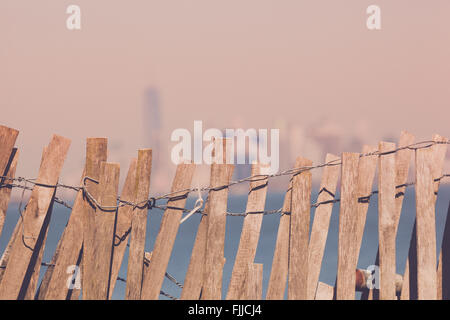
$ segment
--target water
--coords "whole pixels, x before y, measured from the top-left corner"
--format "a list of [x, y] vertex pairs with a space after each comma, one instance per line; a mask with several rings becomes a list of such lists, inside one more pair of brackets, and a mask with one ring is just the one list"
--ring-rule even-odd
[[[175, 242], [174, 247], [167, 271], [182, 283], [188, 266], [201, 215], [196, 214], [181, 225]], [[264, 265], [263, 272], [263, 298], [267, 289], [279, 223], [279, 214], [264, 216], [255, 261]], [[415, 214], [415, 202], [414, 189], [408, 188], [406, 193], [397, 236], [397, 272], [403, 275], [407, 256]], [[366, 268], [374, 263], [378, 246], [377, 199], [375, 194], [370, 202], [358, 266], [358, 268]], [[321, 269], [320, 280], [333, 286], [336, 278], [337, 260], [338, 223], [339, 204], [335, 204], [333, 208], [327, 242]], [[227, 217], [225, 251], [226, 262], [223, 273], [223, 297], [226, 294], [239, 242], [244, 217]], [[43, 259], [44, 262], [50, 262], [58, 241], [67, 222], [71, 211], [55, 203]], [[436, 209], [437, 251], [439, 253], [445, 221], [450, 200], [450, 186], [441, 186], [438, 197]], [[17, 204], [10, 204], [3, 232], [0, 238], [0, 250], [3, 252], [19, 217]], [[162, 211], [154, 209], [149, 212], [147, 228], [147, 234], [146, 251], [151, 251], [158, 231], [162, 216]], [[229, 212], [244, 212], [248, 195], [229, 197]], [[283, 205], [284, 194], [274, 193], [268, 193], [265, 210], [279, 209]], [[179, 297], [182, 290], [165, 278], [162, 290], [174, 296]], [[125, 282], [117, 281], [113, 295], [113, 299], [123, 299], [125, 292]], [[126, 278], [128, 249], [119, 274], [121, 278]], [[188, 199], [187, 208], [193, 207], [195, 199]], [[40, 275], [42, 280], [46, 267], [42, 267]], [[312, 201], [316, 200], [317, 194], [313, 194]], [[313, 210], [310, 217], [313, 222]]]

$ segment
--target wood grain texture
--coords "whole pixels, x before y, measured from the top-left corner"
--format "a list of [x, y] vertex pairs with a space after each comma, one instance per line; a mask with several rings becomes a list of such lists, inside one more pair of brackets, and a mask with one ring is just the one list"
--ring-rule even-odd
[[[448, 256], [450, 236], [450, 225], [447, 227], [449, 223], [447, 219], [443, 237], [441, 249], [439, 255], [439, 259], [437, 271], [437, 299], [450, 300], [450, 277], [448, 272], [444, 272], [448, 269], [450, 259]], [[432, 168], [434, 181], [434, 192], [436, 199], [438, 193], [440, 182], [440, 178], [443, 173], [443, 163], [445, 160], [448, 144], [437, 144], [432, 147], [434, 151], [433, 155], [435, 164]], [[448, 143], [448, 139], [437, 134], [433, 134], [432, 141]]]
[[[96, 226], [95, 217], [96, 207], [85, 195], [81, 217], [83, 232], [83, 252], [81, 274], [81, 278], [83, 294], [83, 299], [97, 299], [92, 291], [96, 278], [95, 261], [96, 257], [94, 252], [96, 244], [95, 240], [96, 234]], [[107, 157], [107, 138], [88, 138], [86, 144], [86, 176], [95, 180], [99, 181], [101, 171], [100, 167], [102, 162], [106, 161]], [[99, 185], [92, 181], [86, 179], [86, 185], [87, 189], [92, 196], [97, 199], [99, 198]], [[72, 258], [75, 258], [75, 254]]]
[[[204, 281], [205, 262], [206, 250], [206, 244], [208, 225], [208, 220], [209, 204], [207, 200], [204, 207], [204, 215], [202, 215], [200, 223], [197, 232], [188, 268], [186, 274], [180, 300], [195, 300], [200, 299]], [[228, 167], [228, 184], [231, 180], [234, 166], [230, 164]]]
[[[220, 300], [222, 295], [222, 281], [224, 258], [224, 249], [227, 205], [228, 193], [228, 187], [222, 187], [228, 184], [229, 170], [229, 166], [220, 159], [222, 155], [220, 152], [219, 156], [215, 156], [214, 162], [211, 166], [211, 187], [216, 189], [211, 190], [209, 194], [208, 228], [207, 232], [204, 274], [204, 279], [202, 295], [202, 299], [207, 300]], [[218, 150], [220, 145], [225, 145], [227, 139], [217, 139], [214, 150]], [[226, 151], [222, 153], [224, 157], [226, 156]]]
[[[241, 299], [245, 297], [244, 292], [244, 285], [248, 270], [249, 264], [253, 265], [260, 234], [260, 232], [263, 216], [262, 214], [251, 214], [257, 212], [261, 212], [264, 210], [267, 192], [268, 179], [262, 179], [262, 180], [250, 182], [250, 188], [246, 210], [247, 215], [245, 216], [238, 249], [233, 268], [230, 282], [226, 299], [231, 300]], [[252, 167], [251, 175], [254, 176], [261, 174], [261, 164], [253, 164]]]
[[[122, 263], [125, 251], [130, 237], [133, 208], [132, 206], [121, 206], [118, 210], [115, 230], [113, 255], [111, 271], [109, 298], [111, 299]], [[134, 157], [131, 161], [125, 182], [123, 186], [120, 198], [125, 201], [134, 202], [136, 197], [136, 175], [137, 159]]]
[[[32, 256], [21, 288], [19, 293], [18, 300], [33, 300], [35, 297], [35, 293], [37, 286], [41, 265], [42, 257], [45, 247], [49, 224], [52, 213], [53, 207], [54, 202], [52, 201], [42, 227], [42, 230], [37, 241], [36, 245], [40, 249], [34, 251]], [[47, 147], [44, 147], [41, 159], [41, 165], [46, 153]]]
[[[316, 290], [318, 285], [321, 267], [327, 239], [330, 221], [333, 205], [332, 201], [335, 199], [335, 195], [340, 169], [340, 165], [333, 165], [324, 167], [318, 197], [316, 202], [321, 204], [316, 208], [313, 222], [309, 244], [309, 255], [308, 262], [309, 266], [307, 292], [307, 299], [312, 300], [316, 295]], [[334, 163], [340, 158], [332, 154], [327, 154], [325, 161], [327, 163]]]
[[[93, 254], [94, 260], [92, 266], [96, 272], [94, 277], [87, 287], [83, 287], [83, 299], [88, 300], [107, 300], [109, 296], [109, 285], [112, 257], [112, 252], [114, 236], [114, 227], [117, 209], [104, 209], [97, 207], [94, 212], [95, 222], [95, 232]], [[113, 207], [117, 205], [118, 186], [120, 171], [120, 165], [116, 163], [101, 162], [100, 167], [100, 175], [98, 187], [99, 201], [100, 206], [105, 207]]]
[[[396, 270], [396, 258], [395, 254], [396, 250], [395, 225], [396, 216], [395, 209], [395, 153], [389, 153], [379, 156], [378, 201], [378, 221], [379, 253], [380, 287], [380, 291], [379, 295], [381, 300], [396, 300], [395, 282]], [[396, 148], [395, 143], [380, 142], [379, 147], [380, 153], [392, 152]]]
[[0, 283], [1, 283], [7, 264], [8, 264], [11, 251], [14, 241], [22, 227], [22, 223], [21, 219], [19, 219], [15, 227], [6, 247], [4, 251], [0, 260]]
[[[52, 201], [43, 224], [41, 232], [38, 239], [36, 243], [36, 247], [39, 247], [39, 250], [35, 250], [30, 260], [24, 280], [18, 296], [18, 300], [30, 300], [34, 299], [41, 266], [42, 257], [45, 247], [46, 239], [48, 232], [49, 223], [51, 218], [53, 207], [54, 202]], [[46, 152], [48, 147], [47, 146], [43, 148], [43, 152], [41, 158], [41, 167]]]
[[8, 163], [10, 159], [10, 156], [13, 150], [19, 131], [5, 126], [0, 125], [0, 175], [4, 175], [6, 171]]
[[[207, 215], [203, 215], [199, 224], [189, 264], [184, 281], [184, 283], [180, 299], [183, 300], [196, 300], [200, 298], [202, 286], [203, 286], [203, 280], [205, 261], [206, 245], [206, 241], [208, 221], [207, 222], [208, 216]], [[208, 204], [206, 202], [204, 212], [208, 214]]]
[[[47, 292], [49, 288], [49, 284], [52, 277], [56, 262], [60, 252], [62, 243], [66, 233], [67, 226], [71, 220], [69, 217], [69, 221], [64, 230], [58, 243], [49, 265], [46, 270], [43, 278], [40, 284], [36, 294], [35, 299], [40, 300], [45, 299]], [[74, 205], [75, 207], [77, 199], [79, 199], [80, 192], [78, 192]], [[83, 171], [82, 178], [84, 177], [86, 171]], [[78, 233], [81, 228], [79, 225]], [[73, 214], [73, 209], [72, 212]], [[71, 216], [72, 218], [72, 213]]]
[[[308, 260], [309, 229], [310, 221], [311, 199], [312, 175], [310, 169], [294, 175], [293, 179], [292, 188], [291, 216], [290, 231], [289, 254], [288, 293], [288, 300], [307, 300], [308, 271], [309, 267]], [[298, 156], [295, 166], [296, 168], [312, 166], [312, 161]]]
[[59, 255], [61, 248], [62, 241], [60, 240], [64, 238], [64, 236], [65, 230], [64, 230], [58, 243], [49, 265], [46, 270], [42, 279], [41, 283], [40, 283], [35, 297], [37, 300], [41, 300], [45, 299], [45, 297], [48, 291], [49, 285], [49, 283], [53, 274], [53, 273], [57, 259]]
[[13, 148], [10, 155], [9, 159], [4, 171], [3, 176], [11, 178], [11, 179], [4, 178], [0, 178], [0, 236], [1, 236], [3, 229], [5, 221], [10, 198], [11, 194], [12, 188], [6, 185], [13, 183], [13, 179], [15, 178], [15, 174], [19, 155], [19, 152], [17, 148]]
[[[395, 184], [396, 188], [395, 203], [395, 210], [394, 223], [395, 229], [394, 233], [397, 234], [397, 231], [403, 204], [410, 165], [413, 154], [413, 150], [407, 148], [399, 150], [395, 153]], [[398, 148], [400, 148], [413, 144], [415, 140], [415, 137], [407, 131], [402, 131], [399, 139]], [[362, 301], [363, 300], [371, 299], [379, 297], [378, 289], [374, 289], [375, 295], [373, 294], [373, 290], [368, 291], [364, 291], [361, 297]], [[375, 260], [375, 265], [379, 265], [379, 250], [377, 250], [377, 254]]]
[[[0, 299], [15, 299], [17, 298], [25, 276], [29, 263], [34, 251], [40, 249], [36, 244], [53, 198], [54, 188], [39, 185], [35, 185], [26, 208], [23, 213], [23, 233], [16, 237], [12, 246], [9, 259], [9, 263], [6, 267], [0, 286]], [[54, 134], [43, 159], [36, 183], [47, 185], [56, 185], [67, 153], [70, 145], [70, 140]]]
[[358, 213], [357, 207], [358, 199], [357, 185], [358, 181], [358, 173], [359, 159], [360, 155], [357, 153], [343, 153], [341, 159], [342, 159], [341, 176], [341, 195], [339, 221], [338, 250], [338, 265], [336, 287], [336, 298], [339, 300], [354, 300], [355, 296], [356, 242], [356, 220], [355, 218]]
[[436, 267], [436, 241], [435, 218], [435, 201], [432, 168], [433, 154], [431, 149], [420, 149], [416, 151], [416, 226], [417, 248], [417, 278], [418, 300], [435, 300], [437, 296]]
[[[361, 152], [367, 156], [361, 157], [358, 170], [358, 213], [356, 217], [356, 257], [355, 265], [357, 265], [360, 253], [366, 221], [367, 212], [372, 194], [373, 183], [378, 161], [378, 156], [374, 154], [372, 155], [367, 155], [378, 151], [378, 147], [374, 146], [364, 145]], [[362, 293], [361, 300], [368, 300], [368, 294], [372, 296], [372, 292], [367, 290]], [[376, 265], [378, 265], [377, 261]]]
[[[395, 234], [397, 234], [398, 227], [400, 219], [403, 203], [404, 198], [406, 190], [406, 185], [408, 177], [410, 165], [412, 159], [415, 151], [408, 149], [403, 149], [396, 152], [395, 157], [395, 164], [396, 168], [395, 179], [396, 192], [395, 199], [395, 204], [396, 208], [394, 220]], [[411, 134], [405, 131], [402, 131], [400, 137], [398, 145], [399, 148], [404, 147], [410, 145], [414, 143], [415, 139], [414, 135]]]
[[[81, 229], [82, 231], [81, 217], [83, 206], [83, 193], [80, 189], [76, 196], [69, 220], [63, 232], [51, 261], [52, 266], [48, 266], [38, 290], [37, 297], [40, 300], [48, 299], [53, 300], [62, 300], [66, 298], [70, 290], [67, 286], [66, 283], [68, 277], [67, 272], [67, 268], [72, 265], [76, 265], [76, 262], [80, 253], [83, 239], [79, 235]], [[81, 181], [85, 175], [85, 171], [83, 171]]]
[[450, 270], [450, 202], [449, 204], [443, 237], [442, 243], [439, 260], [437, 275], [437, 298], [443, 300], [450, 300], [450, 276], [448, 270]]
[[[159, 294], [163, 283], [168, 264], [170, 259], [182, 216], [182, 211], [174, 209], [166, 209], [161, 223], [159, 232], [157, 236], [153, 250], [148, 272], [144, 280], [142, 299], [150, 299], [155, 300], [159, 298]], [[192, 164], [179, 164], [176, 173], [172, 186], [171, 192], [177, 192], [191, 187], [192, 180], [196, 165]], [[168, 202], [168, 206], [179, 208], [185, 208], [187, 194], [184, 198], [177, 200], [172, 200]], [[182, 196], [187, 193], [180, 193], [175, 195]]]
[[[360, 158], [358, 170], [357, 197], [358, 195], [356, 222], [356, 257], [355, 265], [357, 265], [361, 247], [369, 204], [369, 200], [372, 194], [372, 189], [378, 161], [378, 155], [371, 155]], [[367, 154], [375, 152], [379, 149], [377, 146], [364, 145], [362, 149], [362, 154]]]
[[246, 275], [243, 286], [245, 288], [240, 296], [240, 299], [247, 300], [262, 300], [262, 292], [263, 270], [263, 264], [249, 263], [247, 269]]
[[[402, 292], [401, 292], [400, 300], [418, 300], [418, 265], [417, 244], [417, 221], [415, 221], [411, 237], [409, 250], [403, 278]], [[431, 169], [432, 170], [434, 193], [434, 202], [436, 200], [440, 182], [439, 178], [442, 176], [444, 162], [447, 149], [447, 144], [436, 144], [431, 147], [433, 158]], [[442, 142], [448, 141], [447, 139], [439, 135], [435, 134], [432, 139], [437, 142], [441, 141]], [[437, 284], [436, 289], [437, 291]]]
[[[131, 225], [130, 244], [128, 260], [127, 278], [125, 298], [129, 300], [137, 300], [141, 299], [142, 286], [143, 280], [143, 262], [145, 251], [146, 231], [148, 211], [147, 207], [136, 207], [133, 211]], [[136, 172], [136, 179], [135, 190], [136, 198], [135, 202], [139, 203], [148, 199], [149, 194], [151, 173], [152, 155], [152, 149], [143, 149], [138, 151], [138, 158]]]
[[40, 274], [41, 264], [45, 247], [49, 226], [50, 221], [53, 209], [53, 201], [50, 206], [42, 227], [42, 230], [37, 241], [36, 247], [40, 249], [34, 251], [29, 264], [18, 298], [20, 300], [35, 300], [36, 291]]
[[333, 300], [334, 292], [334, 287], [322, 282], [318, 282], [317, 291], [316, 290], [315, 300]]
[[272, 264], [271, 272], [266, 295], [266, 300], [280, 300], [284, 299], [288, 274], [289, 248], [290, 219], [292, 190], [292, 179], [286, 193], [283, 205], [283, 213], [280, 218], [274, 254]]

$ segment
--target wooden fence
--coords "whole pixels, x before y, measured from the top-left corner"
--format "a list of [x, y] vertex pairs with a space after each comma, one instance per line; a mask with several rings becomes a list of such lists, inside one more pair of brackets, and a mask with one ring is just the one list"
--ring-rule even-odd
[[[203, 188], [208, 194], [206, 203], [191, 210], [185, 208], [187, 196], [201, 191], [191, 188], [195, 164], [178, 164], [170, 193], [157, 198], [149, 197], [152, 155], [152, 149], [139, 149], [137, 158], [131, 161], [123, 188], [119, 194], [118, 188], [120, 171], [119, 164], [107, 162], [107, 140], [103, 138], [88, 138], [86, 145], [86, 160], [79, 187], [66, 186], [57, 182], [71, 141], [55, 134], [44, 149], [37, 179], [15, 178], [19, 152], [15, 146], [18, 130], [0, 126], [0, 233], [3, 228], [12, 188], [31, 189], [31, 194], [0, 261], [0, 299], [80, 299], [110, 299], [115, 286], [121, 265], [127, 263], [126, 283], [125, 299], [160, 299], [163, 283], [183, 213], [197, 211], [202, 213], [188, 268], [182, 285], [172, 278], [182, 288], [181, 299], [284, 299], [286, 290], [288, 299], [354, 299], [357, 291], [362, 291], [362, 299], [450, 299], [450, 218], [446, 222], [441, 250], [437, 256], [435, 205], [441, 180], [449, 175], [442, 172], [449, 141], [435, 134], [430, 141], [415, 143], [413, 135], [402, 131], [398, 144], [381, 141], [378, 146], [365, 145], [360, 153], [327, 154], [323, 165], [313, 166], [311, 161], [302, 157], [296, 159], [295, 168], [276, 174], [291, 176], [282, 208], [278, 211], [280, 218], [272, 264], [267, 267], [254, 262], [264, 214], [268, 185], [272, 176], [260, 175], [261, 165], [253, 163], [251, 177], [231, 183], [234, 165], [226, 163], [227, 140], [216, 140], [216, 149], [222, 145], [225, 152], [217, 153], [211, 168], [210, 186]], [[225, 233], [228, 193], [230, 185], [245, 182], [250, 186], [240, 241], [226, 296], [222, 296]], [[416, 216], [411, 239], [400, 239], [410, 242], [408, 258], [404, 275], [396, 274], [396, 238], [405, 191], [409, 185], [415, 188]], [[76, 194], [70, 216], [49, 264], [42, 261], [53, 205], [66, 204], [55, 195], [58, 188], [72, 188]], [[369, 203], [373, 193], [378, 193], [378, 227], [379, 249], [372, 262], [380, 269], [375, 278], [371, 271], [357, 269]], [[320, 282], [319, 277], [334, 205], [339, 205], [338, 250], [337, 276], [334, 286]], [[148, 210], [156, 206], [165, 210], [152, 252], [145, 252]], [[317, 202], [311, 205], [312, 171], [316, 168], [323, 168]], [[263, 267], [271, 270], [265, 298], [262, 293]], [[38, 282], [41, 266], [47, 267], [42, 282]], [[378, 190], [373, 191], [374, 178], [378, 172]], [[412, 184], [407, 181], [410, 170], [416, 180]], [[335, 198], [340, 177], [340, 199]], [[129, 244], [129, 258], [124, 262], [124, 254]], [[67, 271], [74, 272], [72, 281], [68, 281]], [[310, 223], [310, 209], [314, 208], [314, 220]], [[160, 200], [168, 201], [163, 205], [158, 205]], [[77, 276], [81, 270], [81, 282]]]

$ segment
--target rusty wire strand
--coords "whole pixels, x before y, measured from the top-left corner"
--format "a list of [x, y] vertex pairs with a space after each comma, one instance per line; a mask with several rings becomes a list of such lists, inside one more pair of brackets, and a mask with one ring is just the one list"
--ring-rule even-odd
[[[28, 183], [42, 187], [61, 188], [70, 189], [78, 192], [82, 191], [91, 202], [101, 210], [106, 211], [114, 212], [119, 208], [125, 206], [131, 206], [134, 208], [145, 208], [149, 209], [156, 208], [162, 210], [172, 209], [182, 211], [186, 213], [191, 211], [189, 210], [168, 205], [157, 205], [155, 201], [162, 200], [167, 200], [167, 203], [173, 201], [179, 197], [187, 197], [190, 192], [206, 192], [219, 190], [233, 186], [245, 182], [254, 182], [287, 175], [295, 175], [307, 171], [328, 166], [342, 165], [341, 158], [314, 166], [307, 166], [288, 169], [274, 174], [266, 175], [259, 174], [233, 181], [223, 186], [211, 187], [187, 188], [183, 190], [168, 193], [139, 202], [135, 203], [117, 198], [117, 205], [113, 206], [102, 206], [99, 202], [88, 190], [86, 180], [99, 184], [97, 180], [87, 176], [83, 178], [82, 186], [78, 187], [60, 183], [53, 185], [48, 185], [36, 182], [36, 179], [31, 179], [22, 177], [14, 178], [4, 176], [0, 176], [1, 179], [20, 182], [18, 184], [12, 183], [6, 184], [0, 182], [0, 187], [12, 187], [21, 188], [25, 190], [33, 190], [25, 185]], [[373, 152], [360, 154], [361, 157], [386, 155], [404, 150], [416, 150], [431, 147], [438, 144], [450, 144], [450, 141], [423, 141], [404, 146], [385, 152], [375, 151]], [[54, 201], [70, 209], [72, 208], [68, 203], [54, 195]], [[281, 209], [257, 212], [263, 214], [283, 213]], [[232, 216], [244, 216], [251, 213], [232, 213], [228, 212], [227, 215]], [[315, 208], [324, 203], [315, 203], [310, 206]], [[340, 200], [336, 199], [327, 201], [325, 203], [337, 202]], [[439, 180], [445, 177], [449, 177], [450, 174], [444, 174]], [[195, 212], [205, 214], [200, 208]], [[409, 183], [408, 186], [415, 183]], [[24, 185], [19, 184], [24, 183]]]

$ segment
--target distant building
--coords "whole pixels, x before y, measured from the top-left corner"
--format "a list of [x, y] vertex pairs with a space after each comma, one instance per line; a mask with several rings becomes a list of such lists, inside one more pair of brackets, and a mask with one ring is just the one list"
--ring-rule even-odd
[[162, 142], [163, 138], [163, 133], [160, 95], [158, 89], [150, 87], [144, 91], [142, 115], [143, 137], [143, 147], [152, 149], [152, 168], [151, 189], [155, 192], [160, 192], [168, 190], [171, 182], [169, 177], [172, 176], [172, 172], [170, 172], [170, 168], [167, 164], [167, 152], [166, 144]]
[[[142, 118], [143, 122], [144, 145], [145, 145], [155, 150], [161, 150], [160, 140], [161, 130], [161, 123], [160, 99], [158, 89], [151, 87], [146, 89], [144, 93], [143, 114]], [[153, 161], [157, 160], [153, 156]]]

